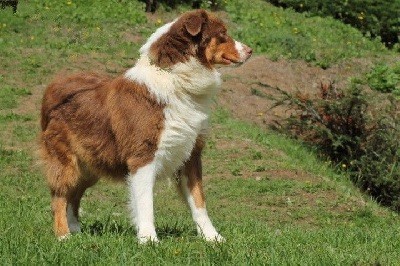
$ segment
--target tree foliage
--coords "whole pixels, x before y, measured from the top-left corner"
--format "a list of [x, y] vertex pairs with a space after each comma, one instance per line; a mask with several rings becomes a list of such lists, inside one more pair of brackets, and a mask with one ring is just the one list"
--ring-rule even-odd
[[387, 47], [392, 47], [399, 42], [400, 22], [400, 0], [394, 0], [390, 1], [386, 0], [266, 0], [275, 5], [287, 8], [292, 8], [299, 12], [308, 12], [313, 15], [326, 16], [331, 16], [355, 27], [361, 30], [363, 33], [372, 37], [380, 37]]

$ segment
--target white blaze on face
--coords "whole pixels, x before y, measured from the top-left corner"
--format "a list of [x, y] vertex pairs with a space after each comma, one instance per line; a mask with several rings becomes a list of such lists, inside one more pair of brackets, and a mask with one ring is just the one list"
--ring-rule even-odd
[[250, 56], [250, 55], [247, 51], [248, 47], [243, 44], [242, 43], [235, 40], [235, 47], [239, 54], [240, 60], [242, 62], [246, 61]]

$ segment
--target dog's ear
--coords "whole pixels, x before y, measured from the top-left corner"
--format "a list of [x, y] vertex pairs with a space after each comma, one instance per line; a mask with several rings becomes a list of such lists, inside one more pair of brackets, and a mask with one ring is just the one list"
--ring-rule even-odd
[[193, 36], [197, 36], [201, 31], [204, 23], [205, 23], [207, 18], [207, 14], [206, 11], [202, 10], [198, 10], [194, 12], [188, 17], [187, 18], [184, 25], [186, 30], [189, 34]]

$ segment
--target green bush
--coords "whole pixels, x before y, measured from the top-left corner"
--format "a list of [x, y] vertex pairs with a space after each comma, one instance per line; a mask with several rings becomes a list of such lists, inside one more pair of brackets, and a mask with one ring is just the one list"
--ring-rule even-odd
[[179, 5], [188, 6], [192, 8], [207, 8], [213, 10], [213, 11], [225, 9], [224, 8], [227, 2], [227, 0], [153, 0], [151, 4], [150, 2], [145, 0], [141, 0], [142, 2], [146, 2], [146, 11], [149, 12], [155, 12], [159, 5], [163, 5], [166, 10], [174, 9], [178, 7]]
[[381, 92], [388, 93], [392, 93], [396, 95], [396, 96], [400, 96], [400, 63], [398, 63], [392, 67], [385, 64], [379, 64], [374, 67], [366, 76], [368, 85], [373, 89]]
[[292, 8], [299, 12], [309, 12], [309, 14], [323, 16], [331, 16], [355, 27], [361, 30], [363, 33], [372, 37], [380, 37], [383, 42], [389, 47], [390, 47], [399, 42], [400, 22], [399, 13], [400, 15], [400, 1], [396, 0], [392, 1], [382, 0], [347, 0], [345, 1], [339, 0], [269, 0], [267, 1], [273, 4], [279, 6]]
[[317, 146], [323, 155], [327, 157], [341, 168], [348, 171], [353, 182], [376, 199], [380, 203], [400, 212], [400, 166], [399, 162], [400, 152], [400, 130], [399, 103], [392, 99], [388, 109], [382, 108], [379, 115], [372, 115], [369, 109], [368, 99], [361, 86], [353, 82], [351, 87], [347, 90], [340, 90], [332, 84], [321, 84], [320, 93], [313, 98], [300, 94], [290, 94], [278, 89], [282, 96], [275, 105], [285, 104], [293, 111], [291, 116], [287, 120], [285, 126], [280, 129], [294, 137], [299, 138], [313, 146]]
[[400, 120], [395, 118], [395, 114], [377, 122], [373, 130], [369, 132], [368, 137], [365, 141], [364, 153], [359, 159], [354, 161], [354, 170], [356, 170], [352, 175], [353, 181], [375, 198], [381, 205], [389, 206], [397, 211], [400, 211], [400, 142]]
[[284, 97], [277, 103], [288, 105], [294, 112], [287, 120], [287, 124], [285, 128], [292, 136], [297, 136], [307, 142], [318, 146], [322, 152], [332, 160], [338, 164], [345, 165], [349, 165], [355, 158], [359, 158], [363, 153], [362, 144], [365, 139], [367, 134], [367, 120], [365, 116], [368, 104], [364, 94], [359, 86], [352, 86], [349, 90], [345, 91], [340, 90], [330, 83], [321, 83], [320, 94], [316, 95], [313, 99], [308, 96], [299, 93], [292, 95], [278, 89]]

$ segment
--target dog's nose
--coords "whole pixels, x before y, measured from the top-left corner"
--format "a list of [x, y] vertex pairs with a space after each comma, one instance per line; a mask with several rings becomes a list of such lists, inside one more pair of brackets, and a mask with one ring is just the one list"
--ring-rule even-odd
[[243, 46], [243, 50], [246, 57], [246, 58], [250, 58], [250, 57], [253, 53], [253, 49], [252, 49], [246, 45], [244, 43]]
[[252, 55], [253, 50], [251, 49], [253, 48], [251, 48], [246, 45], [242, 45], [244, 46], [244, 50], [246, 54], [250, 56], [251, 55]]

